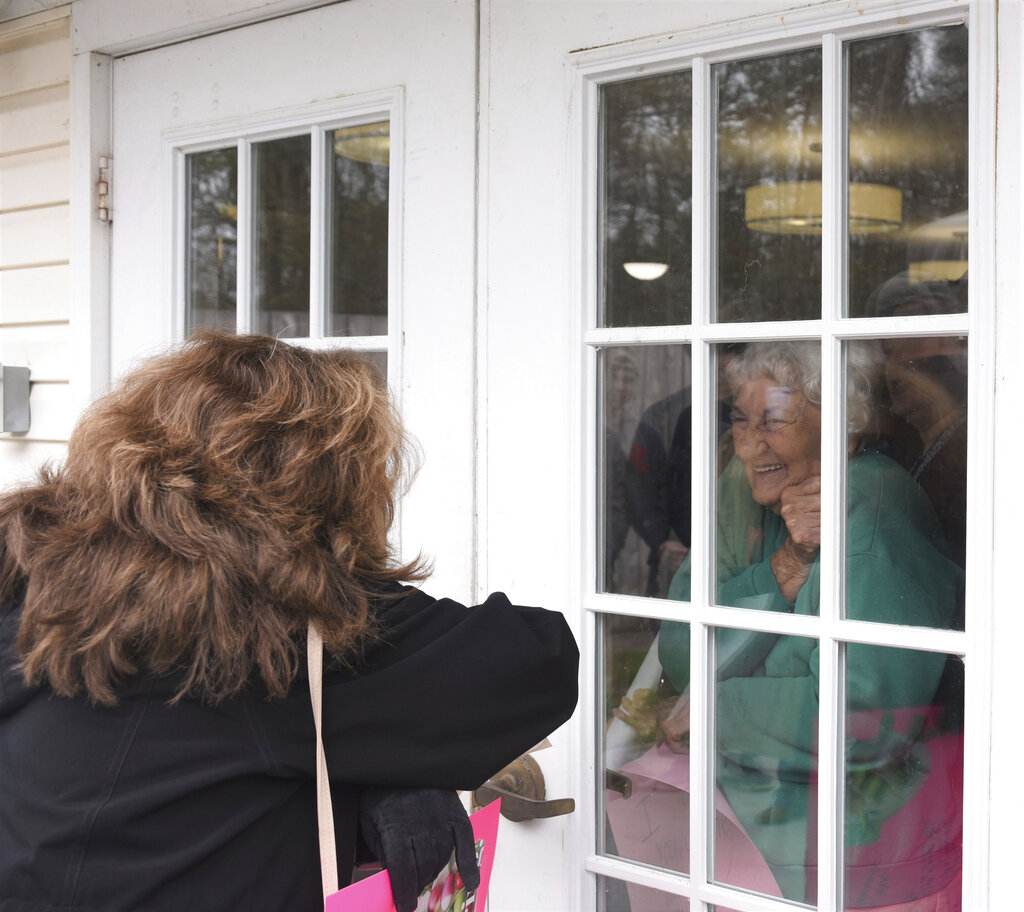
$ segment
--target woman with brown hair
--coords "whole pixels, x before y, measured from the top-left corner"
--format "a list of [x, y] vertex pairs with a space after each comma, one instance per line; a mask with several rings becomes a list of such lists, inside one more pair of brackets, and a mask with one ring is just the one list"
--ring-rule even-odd
[[[362, 809], [365, 839], [385, 851], [396, 824], [406, 840], [397, 868], [434, 842], [440, 868], [465, 820], [452, 793], [428, 791], [473, 788], [569, 718], [575, 705], [578, 651], [561, 614], [511, 605], [500, 593], [473, 609], [401, 585], [427, 576], [423, 562], [399, 563], [387, 539], [405, 469], [402, 427], [374, 368], [351, 352], [306, 350], [271, 338], [202, 331], [172, 353], [145, 363], [87, 411], [73, 434], [65, 464], [0, 500], [0, 911], [321, 909], [315, 809], [315, 731], [304, 675], [307, 625], [314, 624], [324, 639], [323, 734], [332, 790], [342, 882], [347, 883]], [[408, 882], [401, 904], [432, 871], [391, 871]]]

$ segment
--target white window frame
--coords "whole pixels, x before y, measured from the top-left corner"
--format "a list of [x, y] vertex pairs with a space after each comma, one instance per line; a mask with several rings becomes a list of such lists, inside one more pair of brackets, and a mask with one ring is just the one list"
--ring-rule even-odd
[[[603, 792], [599, 694], [603, 692], [596, 618], [603, 613], [691, 622], [691, 750], [705, 761], [692, 764], [690, 802], [690, 833], [709, 834], [713, 811], [712, 708], [707, 682], [714, 663], [711, 627], [741, 627], [818, 639], [821, 644], [820, 705], [842, 707], [842, 644], [852, 642], [965, 656], [964, 909], [988, 908], [989, 805], [988, 796], [991, 697], [994, 420], [995, 183], [996, 5], [977, 0], [969, 5], [952, 0], [846, 5], [841, 10], [808, 9], [686, 35], [661, 37], [574, 56], [574, 160], [578, 169], [573, 300], [578, 303], [578, 400], [584, 417], [573, 449], [583, 470], [578, 496], [578, 597], [584, 608], [585, 687], [581, 704], [582, 767], [590, 772], [576, 828], [584, 856], [581, 897], [595, 897], [597, 874], [689, 897], [693, 912], [704, 912], [708, 904], [743, 912], [791, 909], [792, 904], [708, 882], [708, 839], [692, 838], [689, 877], [593, 853]], [[838, 393], [843, 389], [842, 345], [853, 339], [950, 334], [969, 337], [969, 448], [966, 631], [875, 624], [841, 619], [845, 556], [839, 520], [845, 513], [845, 448], [835, 446], [846, 434]], [[841, 231], [846, 174], [843, 136], [842, 41], [966, 22], [969, 47], [969, 313], [897, 318], [845, 318], [841, 311], [845, 295], [845, 232]], [[780, 338], [823, 339], [822, 414], [822, 472], [821, 617], [758, 614], [710, 605], [713, 530], [712, 449], [707, 397], [712, 381], [710, 344]], [[795, 322], [714, 324], [710, 320], [715, 266], [709, 181], [714, 131], [710, 106], [710, 67], [717, 62], [815, 47], [823, 52], [823, 210], [821, 319]], [[694, 420], [692, 523], [695, 533], [691, 551], [694, 568], [691, 604], [598, 593], [598, 389], [597, 350], [604, 345], [690, 344], [691, 348]], [[603, 84], [687, 68], [693, 71], [693, 250], [692, 324], [676, 326], [599, 328], [599, 182], [598, 95]], [[837, 822], [842, 793], [839, 713], [819, 714], [818, 909], [838, 910], [842, 839]]]
[[[186, 233], [188, 221], [186, 157], [190, 154], [236, 145], [238, 154], [238, 240], [236, 296], [237, 332], [252, 332], [255, 318], [251, 289], [252, 212], [251, 157], [253, 143], [301, 135], [311, 136], [310, 267], [310, 336], [288, 339], [288, 343], [321, 349], [340, 348], [388, 354], [388, 384], [397, 391], [402, 388], [401, 352], [402, 220], [404, 141], [403, 125], [404, 93], [401, 87], [392, 90], [248, 117], [230, 119], [211, 125], [168, 131], [163, 138], [164, 185], [168, 194], [164, 211], [170, 213], [168, 270], [165, 285], [171, 296], [165, 311], [172, 319], [171, 338], [184, 339], [187, 316], [185, 279], [187, 264]], [[336, 129], [382, 122], [389, 122], [390, 140], [388, 219], [388, 309], [387, 334], [366, 336], [325, 336], [327, 296], [326, 243], [326, 133]]]

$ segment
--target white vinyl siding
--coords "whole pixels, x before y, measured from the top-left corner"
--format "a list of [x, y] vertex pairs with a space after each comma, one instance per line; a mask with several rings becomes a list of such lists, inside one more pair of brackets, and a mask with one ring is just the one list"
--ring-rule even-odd
[[74, 419], [70, 393], [71, 232], [71, 69], [70, 6], [0, 23], [0, 328], [0, 364], [30, 367], [31, 428], [26, 434], [0, 435], [0, 487], [24, 478], [44, 460], [61, 456]]

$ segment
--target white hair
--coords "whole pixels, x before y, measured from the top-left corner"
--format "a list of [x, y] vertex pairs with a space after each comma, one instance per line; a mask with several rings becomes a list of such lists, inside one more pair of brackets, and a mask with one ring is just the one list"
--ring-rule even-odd
[[[821, 408], [821, 345], [815, 341], [752, 342], [727, 366], [727, 376], [734, 393], [745, 383], [756, 378], [767, 377], [801, 394], [810, 402]], [[880, 345], [872, 339], [847, 343], [846, 360], [846, 409], [847, 429], [850, 434], [863, 432], [870, 424], [874, 409], [873, 380], [882, 362]]]

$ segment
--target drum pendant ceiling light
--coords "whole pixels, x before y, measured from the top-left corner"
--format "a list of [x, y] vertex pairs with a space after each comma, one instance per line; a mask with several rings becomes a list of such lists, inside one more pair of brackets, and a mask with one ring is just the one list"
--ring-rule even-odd
[[[820, 181], [768, 183], [748, 187], [745, 198], [745, 221], [748, 228], [761, 232], [784, 234], [820, 234], [822, 221], [822, 185]], [[848, 201], [850, 234], [864, 234], [894, 231], [902, 225], [902, 194], [900, 190], [886, 185], [863, 183], [850, 183]]]
[[358, 126], [340, 128], [333, 131], [333, 140], [335, 155], [362, 163], [387, 166], [389, 162], [390, 152], [390, 122], [377, 122]]

